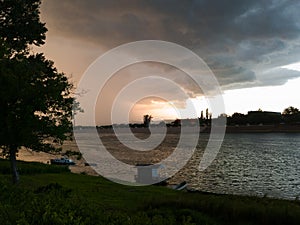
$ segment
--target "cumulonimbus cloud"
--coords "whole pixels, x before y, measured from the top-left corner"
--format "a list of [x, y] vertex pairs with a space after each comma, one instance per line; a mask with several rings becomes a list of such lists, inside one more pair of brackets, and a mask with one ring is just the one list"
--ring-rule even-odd
[[[300, 2], [287, 0], [277, 1], [246, 0], [214, 1], [209, 0], [195, 1], [166, 0], [168, 1], [124, 0], [109, 1], [101, 0], [66, 0], [62, 1], [52, 0], [43, 2], [42, 11], [48, 26], [52, 33], [69, 38], [96, 43], [109, 49], [124, 43], [138, 40], [151, 39], [159, 39], [178, 43], [191, 49], [204, 59], [214, 72], [224, 89], [228, 89], [262, 85], [281, 85], [289, 79], [300, 76], [298, 72], [287, 70], [271, 70], [300, 60], [300, 41], [299, 37], [300, 31], [300, 15], [297, 11], [300, 7]], [[194, 95], [201, 94], [190, 85], [190, 90]]]

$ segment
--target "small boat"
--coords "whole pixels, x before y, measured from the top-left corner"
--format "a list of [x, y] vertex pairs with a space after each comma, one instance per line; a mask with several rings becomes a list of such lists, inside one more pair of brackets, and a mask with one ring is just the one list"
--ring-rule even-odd
[[65, 157], [60, 158], [52, 159], [50, 160], [51, 164], [60, 165], [75, 165], [75, 162], [72, 160]]

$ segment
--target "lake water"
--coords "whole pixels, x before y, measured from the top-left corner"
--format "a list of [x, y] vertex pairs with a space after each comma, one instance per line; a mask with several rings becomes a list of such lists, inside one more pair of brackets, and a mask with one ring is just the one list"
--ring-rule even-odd
[[[197, 169], [205, 148], [209, 134], [201, 134], [199, 143], [193, 156], [183, 169], [180, 170], [170, 181], [176, 183], [183, 181], [187, 181], [189, 187], [198, 190], [208, 192], [228, 194], [264, 196], [287, 199], [294, 199], [300, 196], [300, 134], [286, 133], [252, 133], [240, 134], [226, 134], [223, 144], [216, 158], [210, 166], [205, 170], [201, 172]], [[174, 143], [179, 134], [172, 134], [167, 136], [167, 140], [160, 150], [165, 151], [170, 148], [174, 148]], [[116, 139], [108, 139], [107, 143], [117, 149], [123, 148], [118, 144]], [[111, 134], [105, 134], [105, 137], [114, 136]]]
[[175, 176], [185, 178], [192, 188], [203, 191], [219, 193], [262, 196], [266, 195], [270, 197], [289, 199], [295, 199], [298, 195], [300, 198], [300, 134], [280, 133], [258, 133], [254, 134], [226, 134], [223, 144], [216, 158], [210, 166], [204, 171], [200, 172], [196, 169], [202, 154], [201, 142], [198, 151], [187, 166]]

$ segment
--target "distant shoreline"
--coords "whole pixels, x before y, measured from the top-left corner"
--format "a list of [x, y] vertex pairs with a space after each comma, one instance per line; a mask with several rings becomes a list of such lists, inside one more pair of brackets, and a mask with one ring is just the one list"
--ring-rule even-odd
[[[300, 124], [289, 125], [287, 124], [279, 124], [275, 125], [234, 125], [236, 126], [228, 125], [226, 127], [226, 133], [300, 133]], [[140, 127], [136, 127], [138, 128], [131, 128], [132, 133], [147, 133], [151, 134], [148, 128]], [[176, 134], [181, 132], [181, 128], [180, 126], [178, 127], [167, 127], [167, 133], [170, 134]], [[110, 133], [114, 133], [114, 132], [113, 128], [100, 128], [98, 127], [97, 131], [101, 134]], [[200, 129], [200, 133], [210, 133], [212, 127], [208, 126], [201, 126]], [[86, 130], [88, 130], [92, 127], [80, 127], [80, 130], [84, 132]], [[128, 129], [123, 128], [118, 128], [118, 130], [122, 132], [123, 129], [125, 133]], [[218, 131], [218, 126], [216, 126], [216, 131]]]
[[246, 126], [248, 125], [232, 126], [227, 126], [226, 129], [226, 133], [300, 133], [300, 125], [292, 125], [280, 124], [278, 125], [254, 125]]

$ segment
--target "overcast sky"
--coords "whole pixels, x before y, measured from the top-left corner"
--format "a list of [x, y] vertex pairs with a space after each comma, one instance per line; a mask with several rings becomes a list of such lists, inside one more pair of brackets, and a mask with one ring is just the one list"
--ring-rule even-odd
[[[240, 110], [244, 111], [256, 109], [258, 100], [255, 93], [265, 93], [271, 97], [277, 97], [278, 88], [289, 88], [291, 97], [276, 100], [271, 104], [270, 97], [259, 103], [268, 110], [278, 110], [296, 103], [296, 107], [300, 107], [300, 102], [294, 97], [299, 95], [296, 88], [291, 92], [290, 84], [294, 81], [299, 83], [300, 72], [293, 67], [283, 67], [287, 65], [300, 62], [300, 1], [290, 0], [232, 0], [228, 1], [212, 0], [147, 0], [116, 0], [112, 1], [92, 0], [52, 0], [42, 2], [42, 18], [48, 29], [46, 44], [40, 51], [45, 52], [48, 58], [54, 60], [57, 67], [68, 75], [72, 75], [72, 79], [76, 84], [87, 68], [95, 59], [106, 51], [122, 44], [134, 41], [153, 39], [174, 42], [188, 48], [198, 54], [209, 66], [217, 78], [225, 94], [225, 103], [229, 113]], [[183, 87], [194, 100], [201, 98], [201, 90], [193, 85], [184, 74], [161, 65], [145, 64], [119, 72], [114, 84], [108, 85], [102, 97], [101, 104], [108, 108], [115, 95], [123, 86], [134, 78], [127, 79], [133, 74], [145, 70], [163, 74], [170, 77]], [[134, 108], [139, 112], [131, 118], [135, 120], [147, 110], [162, 115], [153, 115], [165, 117], [168, 110], [157, 112], [162, 106], [150, 100], [142, 102]], [[101, 109], [97, 114], [97, 123], [108, 123], [108, 114]], [[152, 85], [157, 93], [169, 92], [176, 99], [176, 93], [166, 89], [158, 83]], [[234, 108], [240, 94], [254, 101], [243, 100]], [[280, 95], [288, 95], [287, 92]], [[292, 98], [292, 102], [286, 102]]]

